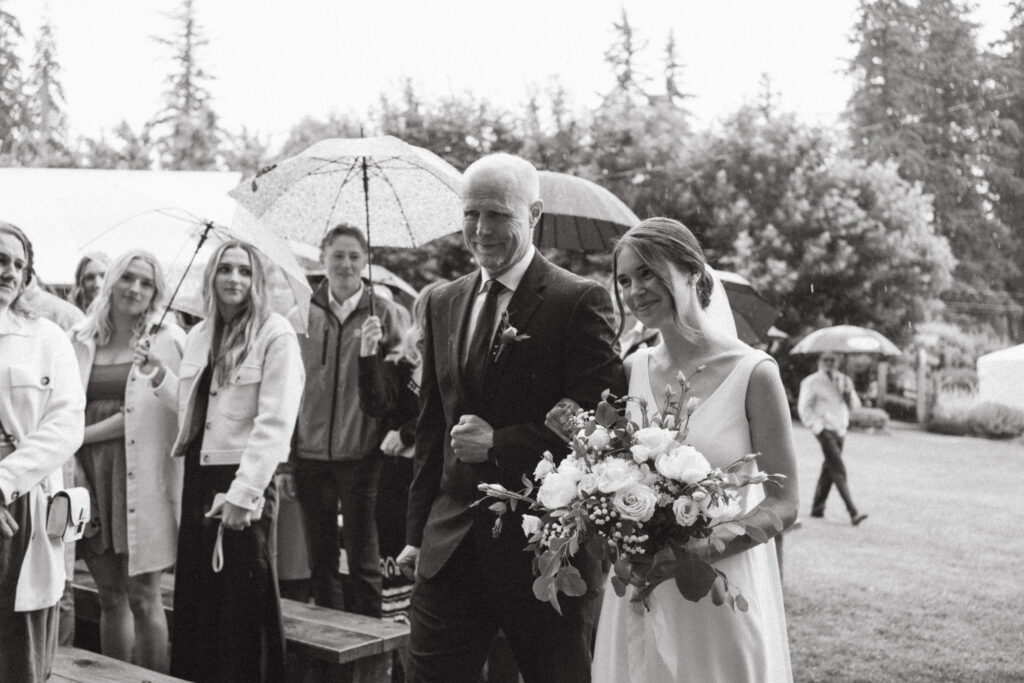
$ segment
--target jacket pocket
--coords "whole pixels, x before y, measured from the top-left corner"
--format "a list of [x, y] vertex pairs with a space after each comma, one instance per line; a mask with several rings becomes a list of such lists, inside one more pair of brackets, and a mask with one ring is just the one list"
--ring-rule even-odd
[[220, 402], [223, 416], [234, 419], [249, 419], [256, 416], [258, 408], [259, 389], [263, 374], [261, 367], [252, 365], [243, 365], [236, 369], [231, 378], [229, 384], [230, 389], [225, 394]]
[[51, 391], [53, 384], [58, 378], [48, 374], [44, 370], [15, 366], [11, 366], [9, 370], [10, 384], [13, 393], [12, 404], [17, 405], [19, 397], [30, 399], [32, 397], [38, 398], [43, 396], [45, 392]]

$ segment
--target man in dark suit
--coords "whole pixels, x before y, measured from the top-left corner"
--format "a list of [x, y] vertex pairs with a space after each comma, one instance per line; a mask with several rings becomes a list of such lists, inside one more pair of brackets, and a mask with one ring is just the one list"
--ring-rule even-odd
[[532, 245], [531, 233], [543, 211], [536, 168], [519, 157], [499, 153], [478, 160], [467, 169], [463, 179], [464, 238], [482, 270], [433, 291], [427, 304], [421, 406], [415, 456], [416, 472], [410, 493], [406, 548], [398, 562], [418, 567], [411, 607], [411, 671], [413, 681], [477, 681], [490, 644], [499, 628], [503, 630], [526, 681], [589, 681], [589, 617], [593, 594], [579, 598], [560, 597], [562, 615], [533, 595], [532, 554], [523, 551], [527, 542], [516, 514], [510, 514], [497, 538], [491, 536], [495, 515], [485, 506], [470, 507], [479, 498], [478, 483], [498, 483], [514, 491], [523, 488], [522, 475], [531, 475], [546, 449], [560, 458], [568, 451], [564, 443], [543, 425], [547, 411], [565, 396], [592, 409], [605, 388], [621, 396], [625, 388], [624, 372], [613, 348], [610, 297], [603, 287], [550, 264]]

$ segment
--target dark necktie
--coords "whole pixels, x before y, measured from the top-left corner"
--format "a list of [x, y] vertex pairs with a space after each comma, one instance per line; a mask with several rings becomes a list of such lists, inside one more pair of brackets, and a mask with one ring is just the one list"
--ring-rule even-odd
[[494, 326], [497, 315], [497, 309], [498, 297], [505, 288], [498, 280], [490, 280], [485, 284], [486, 292], [484, 302], [477, 319], [468, 347], [466, 361], [466, 377], [468, 385], [475, 392], [481, 391], [489, 362], [492, 343]]

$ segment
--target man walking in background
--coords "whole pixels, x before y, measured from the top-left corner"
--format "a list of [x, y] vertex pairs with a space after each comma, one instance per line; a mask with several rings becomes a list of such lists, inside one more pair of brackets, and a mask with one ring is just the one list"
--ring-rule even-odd
[[845, 504], [853, 525], [859, 525], [868, 515], [859, 513], [850, 495], [842, 453], [844, 439], [849, 423], [850, 411], [860, 407], [860, 401], [850, 377], [838, 371], [839, 355], [826, 352], [818, 358], [818, 371], [805, 378], [801, 384], [798, 401], [798, 411], [801, 422], [816, 435], [821, 445], [824, 456], [824, 463], [816, 488], [812, 505], [811, 517], [823, 518], [827, 497], [834, 483]]

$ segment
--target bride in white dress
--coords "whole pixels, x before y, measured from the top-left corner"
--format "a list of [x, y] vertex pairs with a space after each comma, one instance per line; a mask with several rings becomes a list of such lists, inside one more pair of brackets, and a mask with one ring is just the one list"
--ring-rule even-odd
[[[700, 404], [691, 418], [689, 441], [715, 466], [725, 466], [748, 452], [762, 453], [748, 468], [785, 475], [782, 486], [771, 483], [746, 487], [741, 504], [745, 513], [771, 507], [787, 527], [796, 519], [798, 497], [791, 420], [777, 366], [767, 354], [755, 350], [719, 328], [706, 314], [712, 286], [700, 246], [688, 228], [670, 219], [652, 217], [630, 230], [617, 244], [614, 254], [616, 295], [645, 326], [659, 329], [662, 341], [657, 346], [636, 352], [626, 360], [630, 396], [643, 396], [654, 411], [667, 385], [678, 392], [677, 373], [685, 373]], [[649, 598], [649, 612], [605, 586], [593, 660], [593, 681], [604, 682], [694, 681], [731, 683], [792, 681], [783, 599], [774, 538], [763, 544], [719, 530], [726, 549], [720, 553], [710, 550], [706, 541], [693, 545], [692, 550], [724, 572], [749, 603], [746, 613], [714, 605], [708, 596], [696, 604], [683, 599], [673, 581], [662, 583]], [[769, 538], [775, 534], [768, 514], [753, 513]]]

